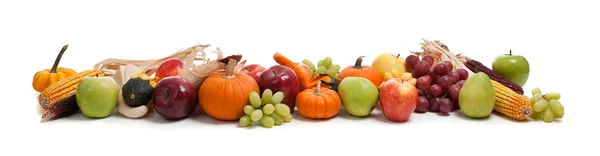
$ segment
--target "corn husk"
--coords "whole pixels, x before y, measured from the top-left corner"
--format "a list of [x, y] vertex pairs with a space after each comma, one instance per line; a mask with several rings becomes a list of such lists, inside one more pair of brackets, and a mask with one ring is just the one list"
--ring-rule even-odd
[[[106, 59], [94, 65], [94, 69], [102, 70], [108, 73], [114, 73], [123, 66], [132, 65], [136, 66], [141, 69], [149, 76], [154, 74], [159, 66], [167, 59], [176, 58], [180, 59], [184, 62], [184, 66], [182, 70], [178, 75], [190, 83], [197, 89], [204, 80], [213, 73], [221, 71], [224, 71], [226, 63], [220, 62], [221, 59], [229, 59], [229, 57], [223, 58], [223, 54], [219, 48], [212, 52], [217, 54], [217, 58], [214, 60], [209, 59], [205, 50], [211, 45], [203, 44], [198, 44], [193, 46], [176, 52], [168, 56], [159, 59], [143, 60], [121, 59], [112, 58]], [[237, 72], [244, 66], [246, 61], [237, 60], [241, 62], [237, 64], [235, 70]], [[241, 55], [237, 58], [241, 60]]]
[[451, 70], [461, 69], [465, 69], [470, 74], [468, 75], [473, 75], [474, 73], [470, 70], [463, 64], [464, 60], [468, 60], [469, 58], [461, 54], [456, 55], [452, 52], [451, 52], [447, 46], [436, 40], [434, 41], [430, 41], [423, 39], [423, 43], [421, 43], [422, 48], [423, 52], [417, 52], [411, 51], [411, 53], [415, 55], [420, 56], [428, 55], [433, 57], [435, 62], [437, 62], [450, 61], [453, 65], [453, 69]]

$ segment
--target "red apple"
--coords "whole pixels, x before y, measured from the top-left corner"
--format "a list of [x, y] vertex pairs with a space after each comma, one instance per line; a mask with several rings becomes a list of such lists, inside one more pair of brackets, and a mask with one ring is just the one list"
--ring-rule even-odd
[[282, 102], [288, 106], [293, 113], [294, 110], [296, 97], [299, 92], [299, 81], [297, 76], [295, 72], [290, 68], [285, 66], [279, 65], [275, 65], [265, 70], [261, 75], [261, 80], [259, 84], [261, 89], [261, 90], [268, 89], [272, 90], [273, 93], [280, 91], [284, 94], [284, 98]]
[[395, 121], [407, 121], [416, 108], [418, 100], [418, 92], [415, 86], [406, 81], [402, 81], [402, 80], [398, 78], [394, 78], [384, 83], [384, 84], [380, 92], [379, 100], [381, 105], [382, 111], [388, 120]]
[[239, 73], [242, 73], [251, 76], [258, 84], [260, 81], [260, 76], [263, 72], [265, 69], [266, 68], [258, 64], [249, 64], [251, 65], [247, 65], [240, 69]]
[[189, 83], [179, 76], [170, 76], [172, 77], [167, 77], [158, 82], [153, 92], [153, 102], [155, 111], [161, 116], [166, 119], [175, 120], [184, 118], [193, 111], [196, 107], [198, 102], [197, 99], [197, 93], [194, 87]]
[[157, 69], [156, 74], [155, 76], [161, 79], [171, 76], [175, 76], [179, 74], [181, 71], [184, 65], [183, 61], [181, 59], [175, 58], [170, 58], [161, 63]]

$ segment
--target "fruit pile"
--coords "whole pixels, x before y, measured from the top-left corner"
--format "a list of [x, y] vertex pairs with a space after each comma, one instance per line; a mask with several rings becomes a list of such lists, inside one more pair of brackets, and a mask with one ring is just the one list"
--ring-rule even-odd
[[470, 118], [485, 118], [494, 112], [517, 121], [540, 118], [546, 122], [551, 122], [564, 116], [564, 106], [559, 102], [560, 94], [555, 92], [542, 93], [539, 88], [533, 88], [531, 98], [526, 98], [522, 88], [529, 76], [529, 64], [523, 56], [508, 54], [496, 57], [490, 69], [480, 62], [461, 54], [456, 56], [442, 42], [423, 40], [421, 52], [412, 52], [404, 58], [399, 54], [382, 53], [375, 57], [371, 65], [364, 65], [365, 56], [358, 57], [353, 65], [342, 66], [333, 63], [331, 57], [325, 57], [315, 65], [307, 59], [296, 62], [279, 52], [274, 53], [273, 58], [277, 64], [267, 68], [259, 64], [246, 64], [241, 55], [232, 55], [225, 57], [218, 47], [216, 59], [207, 59], [205, 50], [209, 45], [196, 45], [162, 58], [146, 60], [112, 59], [103, 60], [94, 65], [93, 69], [77, 72], [71, 69], [57, 66], [68, 45], [63, 47], [51, 68], [36, 72], [32, 84], [33, 89], [39, 92], [38, 100], [43, 120], [53, 120], [80, 112], [90, 118], [104, 118], [110, 116], [115, 108], [121, 116], [129, 118], [143, 118], [154, 112], [165, 120], [181, 120], [200, 111], [217, 120], [238, 121], [241, 127], [246, 127], [258, 122], [264, 127], [271, 128], [291, 121], [296, 110], [300, 113], [301, 117], [316, 120], [335, 118], [342, 108], [351, 115], [362, 118], [370, 116], [378, 103], [384, 116], [390, 121], [401, 122], [409, 120], [414, 113], [437, 112], [448, 115], [455, 113], [461, 113]]
[[284, 94], [281, 92], [277, 92], [274, 94], [270, 89], [266, 89], [263, 93], [261, 98], [257, 92], [250, 92], [249, 97], [250, 105], [246, 105], [243, 110], [246, 115], [242, 116], [239, 120], [239, 124], [243, 127], [249, 126], [254, 122], [258, 121], [264, 126], [270, 128], [276, 125], [280, 125], [284, 122], [291, 122], [292, 116], [290, 112], [290, 108], [286, 105], [281, 103], [284, 98]]

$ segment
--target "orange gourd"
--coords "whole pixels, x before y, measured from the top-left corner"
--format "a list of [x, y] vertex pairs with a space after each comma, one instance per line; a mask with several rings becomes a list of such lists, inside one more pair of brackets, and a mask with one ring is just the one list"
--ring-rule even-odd
[[251, 77], [245, 74], [237, 73], [233, 73], [238, 60], [230, 59], [224, 72], [215, 73], [206, 78], [199, 88], [198, 95], [200, 107], [210, 116], [216, 119], [223, 120], [237, 120], [244, 115], [243, 107], [249, 103], [249, 94], [252, 92], [260, 92], [257, 82]]
[[[300, 86], [300, 91], [302, 91], [306, 89], [309, 89], [317, 85], [317, 82], [319, 82], [322, 80], [330, 81], [330, 79], [328, 76], [316, 74], [315, 75], [314, 77], [311, 77], [312, 74], [306, 72], [310, 72], [308, 71], [307, 71], [286, 57], [279, 52], [276, 52], [273, 57], [274, 60], [280, 65], [285, 66], [290, 68], [295, 72], [298, 77], [299, 82]], [[328, 87], [330, 86], [326, 84], [325, 84], [322, 84]]]
[[369, 66], [361, 66], [363, 59], [366, 56], [360, 56], [356, 61], [354, 66], [349, 66], [345, 68], [339, 73], [338, 78], [338, 79], [342, 80], [346, 77], [361, 77], [365, 78], [369, 80], [374, 84], [381, 84], [383, 79], [380, 74], [377, 70]]
[[315, 88], [311, 89], [307, 89], [299, 93], [296, 98], [296, 105], [299, 113], [303, 116], [307, 118], [316, 119], [326, 119], [330, 118], [334, 116], [339, 112], [341, 105], [341, 100], [338, 94], [333, 90], [326, 88], [322, 88], [319, 81]]
[[32, 85], [35, 90], [39, 92], [41, 92], [49, 86], [76, 73], [77, 72], [72, 69], [68, 68], [58, 67], [58, 65], [63, 54], [69, 46], [65, 44], [59, 53], [51, 69], [46, 69], [36, 72], [36, 73], [33, 78]]

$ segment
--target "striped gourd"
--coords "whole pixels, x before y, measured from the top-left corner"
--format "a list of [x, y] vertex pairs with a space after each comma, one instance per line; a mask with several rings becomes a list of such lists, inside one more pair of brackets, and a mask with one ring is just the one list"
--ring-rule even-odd
[[495, 90], [495, 94], [496, 100], [494, 110], [513, 119], [518, 120], [526, 120], [532, 113], [532, 107], [528, 100], [528, 99], [505, 86], [494, 80], [491, 80], [493, 86]]
[[95, 76], [101, 77], [106, 75], [102, 71], [98, 70], [87, 70], [72, 75], [49, 86], [41, 92], [38, 98], [39, 105], [44, 109], [42, 115], [42, 119], [45, 120], [53, 119], [65, 116], [73, 113], [79, 111], [75, 98], [76, 89], [80, 81], [86, 77]]

